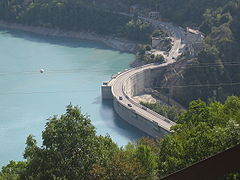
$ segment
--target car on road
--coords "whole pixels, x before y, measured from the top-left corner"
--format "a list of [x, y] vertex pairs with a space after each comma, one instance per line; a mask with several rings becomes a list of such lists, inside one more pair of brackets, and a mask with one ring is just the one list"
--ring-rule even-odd
[[142, 106], [142, 109], [147, 111], [147, 108], [144, 106]]
[[165, 122], [170, 123], [171, 123], [171, 121], [167, 119], [164, 119]]
[[119, 95], [119, 100], [123, 100], [124, 99], [120, 96]]
[[127, 104], [129, 105], [127, 106], [131, 108], [133, 106], [131, 104]]

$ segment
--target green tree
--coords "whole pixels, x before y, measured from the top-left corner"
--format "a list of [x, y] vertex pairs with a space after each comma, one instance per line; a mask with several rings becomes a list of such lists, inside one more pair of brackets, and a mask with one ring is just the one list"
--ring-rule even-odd
[[70, 105], [66, 108], [66, 113], [60, 117], [56, 116], [51, 117], [47, 123], [45, 129], [42, 134], [43, 142], [41, 148], [37, 147], [36, 142], [31, 135], [27, 139], [27, 146], [25, 150], [24, 156], [27, 160], [28, 164], [25, 174], [26, 177], [31, 177], [34, 179], [52, 179], [56, 178], [77, 179], [86, 179], [90, 175], [89, 173], [95, 163], [106, 163], [111, 157], [113, 153], [117, 150], [117, 146], [109, 137], [97, 136], [95, 129], [87, 115], [83, 115], [78, 107], [74, 107]]
[[155, 29], [152, 33], [152, 37], [157, 37], [164, 38], [168, 37], [168, 34], [164, 31], [161, 29]]
[[183, 111], [180, 109], [174, 106], [161, 105], [160, 103], [145, 103], [141, 102], [141, 104], [158, 113], [172, 120], [173, 121], [177, 121], [180, 115]]
[[10, 161], [8, 165], [2, 167], [2, 171], [0, 173], [0, 180], [16, 180], [20, 179], [20, 178], [24, 172], [27, 165], [27, 163], [26, 162], [18, 161], [20, 162]]
[[137, 52], [139, 56], [143, 56], [144, 55], [146, 50], [144, 45], [140, 44], [138, 44], [136, 48]]
[[156, 55], [154, 60], [155, 62], [164, 63], [165, 59], [163, 56], [164, 55], [159, 54], [157, 55]]
[[[125, 179], [156, 179], [156, 175], [162, 177], [193, 164], [226, 149], [239, 144], [240, 140], [240, 97], [232, 96], [227, 98], [224, 104], [213, 100], [208, 104], [200, 100], [191, 102], [187, 111], [182, 113], [177, 120], [178, 124], [172, 128], [173, 133], [161, 139], [154, 139], [142, 138], [135, 143], [128, 143], [125, 147], [119, 149], [109, 136], [97, 136], [95, 130], [87, 116], [82, 114], [79, 108], [71, 105], [67, 106], [67, 112], [60, 117], [56, 116], [50, 118], [43, 133], [43, 145], [39, 148], [36, 141], [32, 135], [28, 136], [24, 156], [27, 162], [17, 162], [11, 161], [8, 165], [3, 167], [0, 173], [0, 179], [7, 179], [11, 180], [24, 179], [52, 179], [56, 180], [77, 179], [99, 179], [103, 180], [112, 179], [120, 180]], [[228, 179], [237, 179], [240, 173], [232, 173], [223, 178]]]
[[145, 47], [146, 51], [151, 51], [152, 48], [151, 45], [146, 45]]
[[156, 155], [153, 150], [152, 150], [150, 146], [139, 144], [137, 147], [136, 152], [136, 156], [139, 161], [140, 161], [144, 168], [147, 174], [150, 179], [154, 179], [155, 175], [156, 177], [157, 169], [157, 165], [158, 167], [157, 160], [158, 160]]
[[178, 121], [178, 125], [177, 125], [171, 129], [175, 132], [171, 136], [167, 136], [161, 140], [159, 145], [160, 149], [159, 154], [159, 177], [164, 176], [173, 172], [191, 165], [192, 164], [217, 153], [225, 150], [230, 147], [237, 145], [240, 141], [240, 126], [239, 128], [240, 110], [239, 105], [240, 99], [237, 97], [229, 97], [224, 104], [217, 102], [213, 102], [208, 105], [200, 100], [194, 101], [190, 104], [189, 108], [186, 112], [181, 115]]
[[108, 166], [102, 166], [98, 164], [96, 164], [91, 172], [91, 179], [101, 180], [114, 179], [119, 180], [126, 179], [130, 179], [141, 180], [146, 179], [147, 175], [144, 168], [140, 162], [137, 159], [133, 158], [131, 153], [127, 151], [128, 152], [122, 151], [118, 151], [120, 152], [115, 153], [112, 159], [107, 165]]
[[131, 40], [132, 40], [145, 43], [149, 43], [150, 39], [150, 36], [153, 30], [152, 26], [143, 22], [140, 20], [130, 20], [125, 26], [123, 31], [123, 35], [127, 38]]

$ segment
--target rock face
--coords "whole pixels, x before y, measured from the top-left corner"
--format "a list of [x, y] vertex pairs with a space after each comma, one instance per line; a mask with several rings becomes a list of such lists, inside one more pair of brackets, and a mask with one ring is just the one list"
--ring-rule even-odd
[[[183, 87], [188, 84], [186, 84], [185, 74], [185, 70], [188, 66], [190, 63], [191, 65], [194, 60], [194, 59], [180, 59], [170, 67], [162, 70], [163, 71], [159, 71], [158, 75], [155, 77], [153, 87], [151, 87], [155, 90], [154, 95], [161, 99], [166, 99], [163, 97], [166, 97], [173, 100], [173, 104], [171, 105], [174, 105], [183, 109], [188, 106], [188, 102], [186, 102], [186, 96], [190, 96], [190, 94], [186, 94], [186, 88]], [[175, 103], [174, 101], [178, 102], [179, 103]], [[165, 88], [160, 88], [162, 87], [167, 87]]]

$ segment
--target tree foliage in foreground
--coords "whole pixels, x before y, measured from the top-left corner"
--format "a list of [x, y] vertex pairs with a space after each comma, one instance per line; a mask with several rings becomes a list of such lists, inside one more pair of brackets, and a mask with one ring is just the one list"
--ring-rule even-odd
[[25, 174], [26, 180], [30, 177], [34, 179], [52, 179], [56, 178], [77, 179], [86, 179], [90, 175], [89, 173], [95, 163], [106, 164], [110, 160], [114, 153], [118, 148], [116, 144], [107, 136], [105, 137], [96, 135], [95, 127], [92, 125], [88, 116], [82, 114], [79, 108], [69, 105], [67, 108], [66, 113], [60, 117], [54, 116], [50, 118], [42, 134], [43, 144], [41, 147], [37, 147], [36, 142], [31, 135], [27, 139], [27, 145], [25, 150], [24, 157], [27, 161], [28, 165]]
[[[68, 106], [66, 113], [59, 117], [57, 115], [50, 118], [42, 134], [43, 142], [42, 146], [38, 147], [35, 140], [32, 135], [27, 138], [27, 145], [24, 154], [26, 161], [16, 163], [12, 161], [7, 166], [3, 167], [0, 175], [0, 179], [22, 179], [27, 180], [50, 179], [99, 179], [103, 180], [114, 179], [118, 180], [127, 179], [154, 179], [162, 177], [181, 169], [217, 153], [225, 150], [236, 145], [240, 142], [240, 98], [232, 96], [227, 99], [224, 104], [218, 102], [214, 102], [207, 104], [200, 100], [194, 101], [190, 103], [188, 110], [180, 115], [177, 121], [178, 125], [173, 127], [174, 133], [161, 139], [155, 139], [143, 138], [134, 143], [130, 143], [124, 147], [120, 148], [107, 136], [97, 136], [95, 129], [86, 115], [83, 115], [78, 107]], [[222, 178], [237, 180], [239, 173], [233, 173]]]
[[160, 149], [159, 158], [159, 175], [163, 176], [186, 167], [194, 163], [202, 160], [210, 156], [222, 151], [226, 150], [228, 148], [238, 144], [240, 141], [240, 98], [232, 96], [227, 99], [224, 104], [217, 102], [213, 102], [208, 105], [202, 101], [199, 100], [191, 102], [187, 111], [183, 113], [177, 121], [178, 125], [172, 128], [175, 132], [170, 136], [167, 136], [161, 140], [159, 145]]

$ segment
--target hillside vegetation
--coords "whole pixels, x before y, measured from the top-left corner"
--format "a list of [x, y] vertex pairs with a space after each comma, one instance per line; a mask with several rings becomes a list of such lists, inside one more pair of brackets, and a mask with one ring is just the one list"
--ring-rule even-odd
[[110, 35], [127, 38], [130, 40], [136, 41], [142, 43], [149, 43], [151, 33], [153, 32], [153, 28], [148, 24], [144, 23], [139, 20], [118, 14], [104, 7], [100, 8], [105, 4], [100, 5], [94, 1], [86, 0], [21, 0], [0, 0], [0, 20], [3, 20], [7, 22], [18, 23], [26, 25], [40, 26], [44, 27], [55, 28], [59, 28], [63, 30], [84, 31], [97, 33], [105, 35]]
[[[82, 114], [79, 108], [71, 105], [67, 106], [66, 113], [60, 116], [53, 116], [49, 118], [42, 135], [42, 145], [39, 147], [32, 134], [27, 137], [24, 155], [25, 161], [21, 162], [10, 161], [10, 163], [2, 168], [0, 175], [0, 180], [10, 179], [37, 180], [46, 179], [50, 180], [57, 179], [65, 179], [69, 180], [76, 179], [107, 179], [113, 179], [117, 180], [128, 179], [154, 179], [159, 178], [181, 169], [210, 156], [234, 146], [240, 142], [240, 98], [236, 97], [229, 97], [224, 104], [218, 102], [214, 102], [207, 104], [199, 100], [191, 102], [187, 111], [181, 114], [177, 120], [178, 125], [173, 127], [174, 133], [161, 139], [153, 139], [143, 138], [134, 143], [130, 143], [123, 148], [119, 148], [115, 142], [108, 136], [100, 136], [96, 135], [96, 130], [88, 116]], [[240, 174], [230, 174], [228, 178], [238, 180]]]
[[[176, 82], [179, 86], [186, 86], [184, 87], [175, 89], [174, 98], [183, 104], [186, 105], [192, 100], [200, 98], [206, 102], [209, 98], [224, 101], [226, 97], [233, 94], [236, 95], [240, 95], [240, 20], [240, 0], [215, 0], [211, 1], [207, 0], [157, 0], [153, 2], [151, 2], [157, 6], [164, 17], [176, 23], [183, 25], [189, 25], [197, 27], [205, 34], [204, 44], [204, 48], [195, 59], [188, 59], [188, 57], [183, 57], [181, 61], [188, 61], [188, 66], [183, 70], [179, 67], [178, 71], [182, 71], [183, 78], [178, 79], [178, 77], [175, 78]], [[204, 85], [202, 86], [192, 87], [191, 85]], [[170, 81], [169, 83], [170, 87], [172, 85]]]
[[190, 98], [186, 98], [185, 103], [193, 99], [200, 98], [206, 100], [209, 98], [214, 98], [223, 101], [229, 95], [235, 94], [236, 95], [240, 95], [240, 85], [238, 84], [234, 85], [234, 83], [239, 83], [240, 77], [240, 20], [240, 1], [227, 1], [227, 3], [223, 3], [226, 1], [217, 1], [225, 4], [221, 7], [208, 9], [204, 12], [203, 16], [203, 20], [199, 28], [206, 34], [205, 43], [205, 47], [199, 54], [196, 60], [192, 62], [193, 65], [204, 66], [199, 68], [188, 68], [184, 73], [184, 80], [186, 84], [220, 84], [218, 83], [229, 84], [225, 86], [220, 86], [200, 88], [190, 88], [185, 90], [189, 94], [191, 94]]
[[140, 104], [145, 106], [150, 109], [167, 118], [173, 121], [175, 121], [179, 118], [180, 114], [184, 111], [179, 108], [175, 106], [162, 105], [162, 104], [158, 102], [156, 103], [147, 103], [141, 102]]

